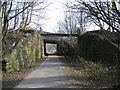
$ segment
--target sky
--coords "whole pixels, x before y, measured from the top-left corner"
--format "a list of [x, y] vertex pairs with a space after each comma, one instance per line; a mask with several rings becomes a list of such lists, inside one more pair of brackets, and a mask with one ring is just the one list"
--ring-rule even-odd
[[48, 21], [47, 19], [45, 25], [43, 25], [42, 29], [45, 31], [51, 32], [55, 32], [56, 31], [57, 23], [59, 20], [63, 19], [64, 15], [64, 8], [62, 7], [64, 7], [62, 3], [63, 2], [66, 0], [52, 0], [53, 2], [52, 3], [48, 8], [46, 12], [46, 16], [48, 17]]
[[[64, 1], [73, 1], [71, 0], [45, 0], [49, 3], [52, 3], [46, 8], [45, 12], [36, 12], [36, 14], [43, 13], [42, 17], [43, 15], [45, 18], [46, 19], [42, 18], [44, 19], [38, 19], [35, 17], [31, 17], [35, 19], [32, 19], [32, 21], [37, 23], [41, 24], [42, 30], [45, 31], [54, 33], [58, 31], [57, 28], [58, 24], [57, 26], [57, 22], [64, 19], [64, 16], [65, 6], [62, 4], [66, 2]], [[87, 29], [90, 30], [97, 30], [100, 29], [96, 26], [91, 26]], [[38, 30], [39, 28], [33, 24], [30, 24], [30, 26], [36, 29], [37, 27]], [[40, 1], [42, 0], [38, 0]]]
[[[62, 4], [65, 3], [65, 0], [50, 0], [48, 1], [52, 2], [49, 6], [49, 8], [48, 6], [45, 12], [45, 17], [48, 18], [44, 20], [44, 19], [39, 21], [40, 24], [43, 24], [41, 26], [43, 31], [55, 33], [58, 31], [57, 26], [57, 22], [63, 20], [64, 16], [65, 6]], [[94, 29], [98, 30], [100, 28], [96, 26], [92, 26], [94, 27], [89, 27], [88, 29], [89, 31], [92, 30], [96, 30]], [[66, 0], [68, 1], [70, 0]]]
[[[48, 19], [39, 20], [38, 22], [43, 25], [41, 25], [43, 31], [50, 32], [54, 33], [58, 31], [57, 28], [57, 22], [63, 19], [64, 17], [65, 6], [62, 4], [65, 3], [66, 0], [53, 0], [49, 0], [49, 2], [52, 2], [47, 8], [44, 14], [44, 16]], [[86, 31], [97, 30], [99, 29], [99, 27], [94, 25], [95, 26], [92, 25], [86, 29], [88, 30]], [[68, 1], [70, 0], [67, 0]]]
[[[41, 20], [37, 21], [36, 20], [35, 18], [35, 22], [37, 22], [42, 25], [41, 26], [41, 27], [43, 31], [45, 31], [55, 33], [57, 31], [56, 26], [57, 28], [57, 23], [58, 21], [63, 19], [64, 15], [64, 7], [62, 3], [63, 2], [65, 2], [65, 0], [49, 0], [48, 4], [50, 1], [51, 3], [45, 10], [44, 14], [42, 16], [46, 18], [40, 19]], [[35, 29], [36, 27], [36, 26], [32, 24], [30, 26], [34, 27]]]

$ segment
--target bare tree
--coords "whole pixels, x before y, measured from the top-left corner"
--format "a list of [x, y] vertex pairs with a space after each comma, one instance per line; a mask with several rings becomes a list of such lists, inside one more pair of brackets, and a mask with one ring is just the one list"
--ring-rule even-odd
[[77, 29], [78, 31], [77, 27], [78, 21], [76, 17], [73, 12], [65, 12], [65, 16], [63, 21], [59, 21], [58, 23], [58, 27], [59, 31], [57, 31], [63, 34], [70, 34], [70, 36], [66, 39], [68, 43], [72, 45], [74, 48], [76, 41], [75, 43], [76, 38], [72, 37], [72, 34], [78, 34]]
[[[92, 22], [96, 24], [96, 25], [100, 27], [101, 30], [103, 30], [107, 28], [108, 26], [108, 30], [117, 31], [115, 32], [120, 32], [119, 28], [120, 24], [120, 12], [117, 7], [117, 4], [120, 3], [116, 1], [116, 2], [113, 1], [109, 2], [111, 1], [101, 2], [103, 1], [95, 2], [97, 1], [91, 2], [93, 1], [86, 2], [82, 0], [73, 0], [76, 2], [72, 3], [67, 3], [66, 6], [72, 10], [79, 10], [76, 12], [81, 14], [81, 10], [83, 14], [84, 12], [84, 15], [80, 15], [83, 19], [84, 22], [84, 18], [88, 21], [92, 23]], [[82, 17], [85, 16], [87, 17]], [[80, 29], [82, 29], [81, 27]]]
[[34, 0], [32, 1], [34, 2], [15, 2], [11, 0], [9, 1], [4, 1], [0, 2], [1, 3], [2, 15], [2, 36], [3, 34], [2, 38], [2, 42], [4, 40], [6, 36], [9, 31], [17, 31], [19, 33], [20, 30], [24, 30], [25, 28], [26, 27], [31, 23], [32, 17], [33, 16], [37, 14], [34, 12], [39, 12], [45, 9], [48, 5], [45, 5], [44, 2], [46, 1], [42, 0], [38, 2], [37, 2]]
[[82, 5], [78, 4], [80, 5], [77, 4], [76, 6], [75, 2], [68, 2], [70, 1], [66, 2], [65, 7], [66, 5], [67, 11], [66, 9], [64, 21], [60, 24], [60, 21], [59, 24], [59, 31], [63, 31], [62, 32], [64, 31], [70, 34], [75, 34], [73, 33], [80, 34], [81, 34], [85, 32], [87, 27], [87, 23], [89, 22], [89, 16], [88, 18], [87, 14], [84, 9]]
[[59, 31], [65, 33], [69, 34], [73, 34], [76, 33], [77, 24], [78, 24], [77, 20], [73, 12], [65, 12], [65, 16], [63, 21], [59, 21], [58, 24]]
[[[2, 33], [3, 37], [2, 38], [2, 42], [4, 40], [8, 32], [8, 28], [10, 20], [14, 18], [15, 18], [15, 21], [14, 24], [15, 22], [14, 29], [16, 25], [16, 20], [17, 16], [21, 14], [23, 12], [30, 7], [31, 7], [32, 4], [33, 6], [33, 2], [31, 2], [25, 7], [21, 10], [20, 9], [18, 13], [17, 10], [13, 10], [12, 11], [13, 2], [14, 1], [8, 1], [6, 2], [2, 2], [2, 12], [3, 24]], [[12, 12], [13, 14], [13, 11], [15, 11], [15, 15], [11, 16], [10, 15]], [[18, 9], [19, 9], [19, 8], [18, 7]]]
[[[7, 29], [8, 29], [8, 16], [9, 16], [10, 11], [12, 7], [12, 1], [9, 2], [3, 2], [3, 4], [2, 4], [3, 29], [2, 29], [2, 35], [3, 35], [2, 42], [7, 34]], [[9, 5], [9, 6], [8, 6]], [[9, 7], [9, 8], [8, 8]]]
[[85, 2], [81, 0], [81, 1], [79, 0], [79, 4], [82, 4], [84, 9], [85, 11], [86, 9], [86, 11], [93, 21], [94, 23], [98, 25], [102, 28], [103, 28], [102, 24], [103, 22], [107, 25], [109, 26], [109, 30], [111, 27], [112, 31], [115, 31], [120, 32], [119, 28], [120, 22], [120, 12], [117, 8], [116, 3], [118, 2]]

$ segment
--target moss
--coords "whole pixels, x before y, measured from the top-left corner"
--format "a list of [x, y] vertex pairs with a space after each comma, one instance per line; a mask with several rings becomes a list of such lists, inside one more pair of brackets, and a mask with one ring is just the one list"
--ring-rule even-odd
[[10, 55], [6, 55], [4, 58], [5, 61], [7, 61], [6, 66], [6, 70], [7, 72], [18, 71], [22, 69], [22, 68], [26, 68], [33, 63], [34, 63], [40, 60], [41, 56], [41, 44], [40, 40], [41, 38], [39, 34], [35, 34], [37, 35], [32, 35], [28, 37], [24, 38], [21, 39]]
[[7, 62], [6, 67], [6, 71], [8, 72], [12, 72], [13, 71], [12, 62]]

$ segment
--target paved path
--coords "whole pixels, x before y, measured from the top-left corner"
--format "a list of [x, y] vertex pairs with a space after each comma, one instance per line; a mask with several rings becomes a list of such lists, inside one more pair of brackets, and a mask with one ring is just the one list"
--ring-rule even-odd
[[14, 88], [68, 88], [72, 87], [72, 84], [68, 82], [68, 79], [64, 72], [65, 72], [63, 68], [65, 68], [62, 65], [62, 64], [59, 59], [58, 56], [50, 56], [40, 65], [27, 77]]

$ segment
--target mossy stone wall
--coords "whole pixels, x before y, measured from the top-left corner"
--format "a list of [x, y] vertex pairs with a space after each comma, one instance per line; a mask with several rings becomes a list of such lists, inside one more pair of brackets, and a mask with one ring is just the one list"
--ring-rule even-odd
[[6, 72], [19, 71], [24, 68], [25, 68], [29, 67], [32, 63], [39, 62], [42, 57], [42, 53], [41, 46], [42, 48], [41, 44], [42, 46], [42, 41], [41, 37], [39, 33], [35, 33], [34, 35], [30, 35], [26, 37], [23, 37], [18, 43], [15, 47], [11, 54], [7, 55], [4, 57], [3, 58], [5, 62], [6, 60], [6, 65], [5, 69], [6, 67]]

